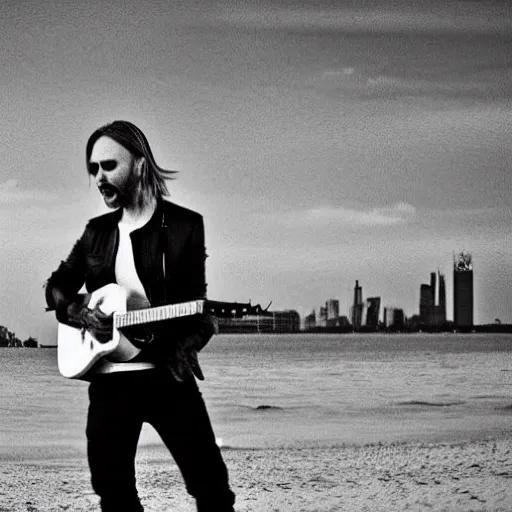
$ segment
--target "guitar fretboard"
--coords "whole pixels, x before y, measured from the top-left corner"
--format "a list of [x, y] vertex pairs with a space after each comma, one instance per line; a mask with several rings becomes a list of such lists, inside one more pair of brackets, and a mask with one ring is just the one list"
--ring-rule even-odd
[[205, 308], [205, 300], [196, 300], [193, 301], [151, 308], [130, 311], [124, 314], [116, 315], [115, 319], [116, 328], [120, 328], [147, 323], [155, 322], [203, 313]]

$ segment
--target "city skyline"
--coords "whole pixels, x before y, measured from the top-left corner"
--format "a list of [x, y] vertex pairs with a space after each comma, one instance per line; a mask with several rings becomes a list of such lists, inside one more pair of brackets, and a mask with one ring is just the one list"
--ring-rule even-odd
[[[339, 297], [339, 311], [348, 311], [354, 280], [360, 279], [367, 297], [382, 296], [382, 305], [399, 304], [410, 317], [418, 308], [418, 290], [427, 268], [447, 275], [447, 298], [453, 294], [450, 274], [452, 253], [466, 248], [474, 254], [474, 323], [512, 322], [512, 245], [510, 239], [512, 220], [512, 149], [511, 98], [512, 15], [506, 2], [400, 1], [371, 0], [360, 6], [348, 1], [264, 0], [255, 4], [225, 0], [197, 0], [191, 4], [164, 2], [56, 0], [47, 2], [4, 0], [0, 25], [3, 52], [0, 91], [0, 241], [2, 247], [0, 321], [23, 339], [33, 335], [46, 344], [55, 341], [55, 315], [45, 312], [43, 284], [68, 253], [89, 219], [107, 211], [86, 172], [84, 159], [86, 138], [99, 126], [115, 119], [129, 119], [145, 131], [158, 164], [180, 172], [170, 184], [171, 200], [203, 214], [205, 222], [208, 294], [211, 299], [269, 304], [276, 310], [295, 309], [303, 316], [328, 297]], [[447, 316], [453, 319], [452, 300], [447, 300]]]
[[[473, 273], [472, 254], [466, 251], [462, 251], [454, 255], [453, 266], [453, 294], [451, 300], [453, 307], [453, 319], [447, 317], [447, 308], [446, 281], [445, 276], [438, 268], [437, 272], [430, 272], [430, 282], [419, 284], [419, 306], [417, 311], [404, 317], [419, 324], [427, 326], [441, 326], [449, 322], [458, 327], [469, 327], [474, 325], [474, 306]], [[386, 304], [380, 296], [365, 298], [360, 280], [356, 279], [353, 291], [353, 299], [346, 315], [340, 315], [339, 300], [330, 298], [325, 302], [325, 306], [319, 306], [319, 321], [318, 326], [329, 327], [329, 320], [347, 318], [354, 329], [359, 330], [362, 326], [376, 328], [380, 322], [387, 325], [386, 312], [399, 311], [404, 312], [404, 308], [399, 304]], [[312, 308], [312, 312], [305, 316], [305, 325], [316, 323], [316, 308]], [[328, 312], [334, 302], [336, 306], [336, 312], [334, 316]], [[501, 319], [496, 317], [492, 323], [502, 323]], [[331, 326], [338, 326], [339, 322], [335, 324], [331, 321]], [[382, 303], [383, 308], [381, 313], [380, 307]]]
[[[266, 307], [248, 302], [209, 300], [212, 314], [220, 311], [219, 324], [221, 333], [284, 333], [314, 330], [320, 328], [339, 329], [343, 332], [350, 328], [355, 331], [364, 330], [368, 331], [391, 327], [425, 327], [456, 328], [479, 327], [472, 321], [474, 303], [472, 254], [464, 251], [454, 255], [453, 268], [454, 294], [452, 298], [454, 319], [447, 318], [446, 311], [447, 300], [445, 275], [438, 270], [430, 273], [430, 284], [422, 283], [419, 289], [419, 310], [408, 317], [404, 313], [404, 309], [396, 304], [390, 305], [383, 302], [381, 296], [364, 298], [362, 286], [357, 278], [352, 293], [353, 301], [347, 315], [343, 315], [339, 306], [340, 300], [330, 298], [319, 309], [317, 317], [316, 308], [302, 317], [293, 307], [280, 311], [270, 310], [271, 300]], [[3, 326], [4, 331], [12, 336], [20, 346], [37, 346], [37, 338], [30, 337], [23, 343], [14, 333]], [[480, 326], [498, 324], [512, 325], [497, 318]], [[455, 283], [458, 277], [465, 274], [471, 277], [462, 279], [457, 292]], [[232, 318], [225, 311], [225, 307], [234, 308]], [[456, 314], [458, 301], [462, 308], [462, 313]]]

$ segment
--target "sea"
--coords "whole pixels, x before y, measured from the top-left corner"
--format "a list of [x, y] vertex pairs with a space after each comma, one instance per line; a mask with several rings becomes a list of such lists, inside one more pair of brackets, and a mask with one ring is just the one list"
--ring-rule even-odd
[[[512, 334], [428, 334], [351, 334], [217, 335], [199, 355], [206, 380], [199, 383], [215, 430], [218, 444], [225, 448], [282, 448], [327, 447], [357, 444], [413, 441], [426, 442], [446, 442], [507, 437], [512, 434]], [[87, 382], [62, 378], [58, 372], [56, 348], [0, 348], [0, 460], [21, 460], [74, 457], [85, 453], [85, 425], [88, 405]], [[162, 443], [150, 425], [144, 425], [140, 442], [140, 450]]]

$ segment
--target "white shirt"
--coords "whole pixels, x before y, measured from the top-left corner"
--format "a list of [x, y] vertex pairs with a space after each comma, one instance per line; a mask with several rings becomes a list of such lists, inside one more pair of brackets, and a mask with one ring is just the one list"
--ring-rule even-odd
[[[145, 292], [144, 288], [136, 271], [130, 234], [145, 225], [150, 219], [155, 209], [148, 211], [135, 222], [123, 222], [123, 218], [118, 223], [119, 241], [115, 264], [115, 272], [116, 282], [127, 291], [127, 310], [140, 309], [151, 306]], [[110, 373], [122, 371], [128, 371], [150, 369], [155, 367], [154, 363], [146, 362], [113, 362], [103, 359], [97, 366], [97, 373]]]

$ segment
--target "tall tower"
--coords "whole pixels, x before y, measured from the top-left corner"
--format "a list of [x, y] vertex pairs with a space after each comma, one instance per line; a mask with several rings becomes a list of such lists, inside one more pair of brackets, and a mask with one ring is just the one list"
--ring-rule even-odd
[[439, 316], [438, 314], [439, 322], [442, 324], [446, 322], [446, 293], [445, 280], [445, 276], [438, 271], [439, 285], [439, 299], [438, 306]]
[[436, 273], [431, 271], [430, 276], [430, 285], [432, 296], [432, 304], [430, 305], [434, 306], [437, 304], [436, 299], [437, 295], [436, 294]]
[[472, 257], [470, 253], [465, 252], [461, 252], [454, 257], [453, 285], [454, 287], [453, 303], [454, 317], [454, 323], [456, 327], [469, 327], [473, 326], [473, 308], [474, 304], [473, 287], [473, 272]]
[[362, 322], [363, 309], [362, 294], [362, 287], [358, 286], [360, 285], [357, 279], [354, 289], [354, 300], [351, 313], [352, 319], [352, 325], [355, 330], [360, 329]]
[[420, 323], [427, 325], [431, 323], [432, 317], [432, 313], [434, 302], [431, 285], [423, 284], [420, 287], [420, 298], [419, 307]]

